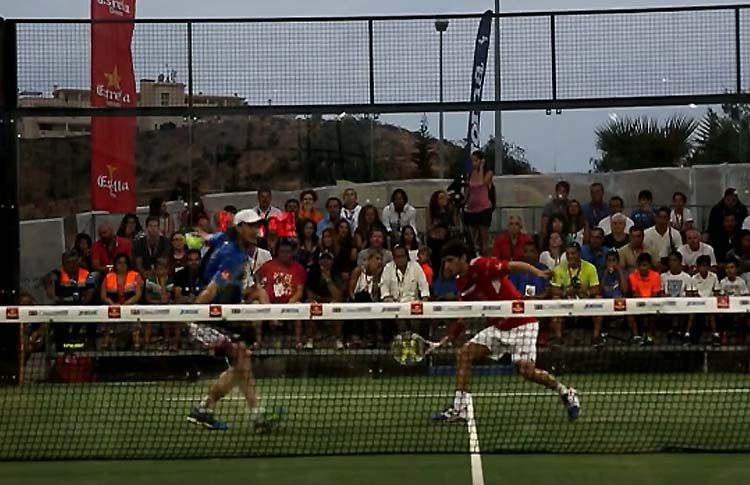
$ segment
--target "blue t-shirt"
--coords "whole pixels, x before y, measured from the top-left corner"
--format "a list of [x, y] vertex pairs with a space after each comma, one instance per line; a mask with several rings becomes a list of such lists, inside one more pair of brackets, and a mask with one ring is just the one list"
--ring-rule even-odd
[[590, 227], [596, 227], [602, 219], [609, 216], [609, 207], [603, 203], [599, 206], [594, 206], [589, 202], [582, 207], [583, 213], [588, 222]]
[[597, 270], [597, 273], [601, 273], [604, 269], [606, 265], [606, 256], [610, 249], [604, 245], [595, 255], [589, 245], [584, 245], [581, 249], [581, 258], [586, 261], [587, 261], [595, 266]]
[[458, 295], [458, 291], [456, 281], [455, 279], [441, 279], [440, 277], [436, 277], [433, 281], [431, 289], [431, 293], [433, 297], [438, 298], [454, 297]]
[[249, 257], [247, 251], [240, 248], [236, 241], [225, 240], [221, 246], [216, 248], [205, 268], [204, 277], [204, 281], [215, 282], [219, 287], [214, 303], [240, 303], [242, 296], [242, 286], [247, 264]]
[[[509, 280], [524, 297], [543, 296], [548, 285], [547, 279], [523, 272], [514, 272], [509, 274]], [[545, 271], [549, 271], [547, 267], [536, 262], [534, 266]]]
[[604, 271], [600, 278], [600, 282], [602, 286], [602, 296], [605, 298], [623, 298], [624, 294], [620, 284], [620, 272], [618, 271], [608, 272], [610, 271]]
[[655, 214], [653, 210], [647, 211], [637, 208], [632, 212], [631, 217], [634, 223], [634, 226], [645, 230], [655, 225]]

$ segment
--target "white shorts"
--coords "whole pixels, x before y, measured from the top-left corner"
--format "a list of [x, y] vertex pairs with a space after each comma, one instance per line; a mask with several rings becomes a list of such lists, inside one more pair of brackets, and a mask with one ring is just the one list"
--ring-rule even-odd
[[513, 363], [521, 361], [535, 361], [537, 352], [537, 339], [539, 327], [539, 322], [533, 322], [508, 330], [501, 330], [493, 326], [487, 327], [472, 338], [469, 342], [487, 347], [490, 351], [490, 358], [497, 360], [507, 353], [511, 354], [511, 358]]

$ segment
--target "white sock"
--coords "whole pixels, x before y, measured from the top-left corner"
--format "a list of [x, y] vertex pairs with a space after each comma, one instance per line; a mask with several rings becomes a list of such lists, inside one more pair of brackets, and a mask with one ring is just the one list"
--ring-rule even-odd
[[209, 395], [205, 395], [201, 400], [198, 407], [201, 412], [211, 412], [208, 405], [211, 399]]
[[454, 410], [463, 411], [467, 408], [468, 404], [468, 400], [471, 393], [458, 390], [456, 390], [454, 400], [453, 406]]
[[561, 383], [557, 383], [557, 390], [560, 395], [564, 395], [568, 393], [568, 388]]

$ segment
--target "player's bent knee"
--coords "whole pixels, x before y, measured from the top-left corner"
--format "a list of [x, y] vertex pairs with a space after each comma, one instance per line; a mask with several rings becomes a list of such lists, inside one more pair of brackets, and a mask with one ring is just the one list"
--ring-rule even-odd
[[519, 372], [523, 377], [528, 377], [533, 376], [536, 370], [535, 363], [531, 361], [518, 361], [517, 365]]

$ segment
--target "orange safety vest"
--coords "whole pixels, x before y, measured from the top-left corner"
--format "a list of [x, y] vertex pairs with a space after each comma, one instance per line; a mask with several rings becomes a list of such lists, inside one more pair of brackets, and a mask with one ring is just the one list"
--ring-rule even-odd
[[[89, 276], [89, 272], [83, 268], [79, 268], [76, 283], [78, 287], [85, 287], [87, 280]], [[66, 271], [61, 266], [60, 270], [60, 277], [59, 286], [73, 286], [72, 281]]]
[[139, 276], [137, 272], [133, 271], [129, 271], [126, 275], [124, 286], [120, 288], [116, 272], [111, 272], [106, 275], [104, 283], [105, 290], [112, 300], [117, 301], [121, 303], [125, 300], [135, 295]]

